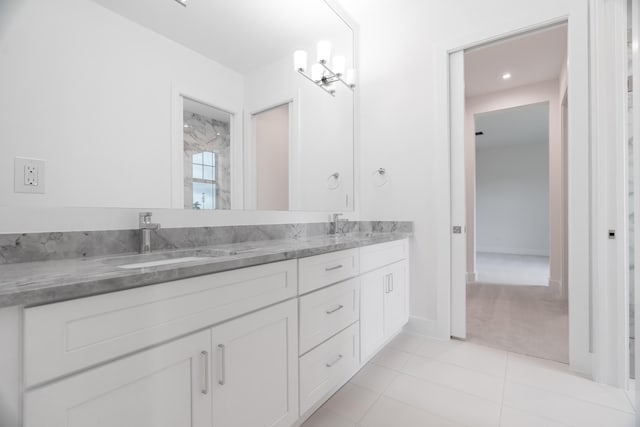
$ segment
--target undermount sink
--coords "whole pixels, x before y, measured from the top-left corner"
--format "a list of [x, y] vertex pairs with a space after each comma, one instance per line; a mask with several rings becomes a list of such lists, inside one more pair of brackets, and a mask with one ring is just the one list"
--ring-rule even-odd
[[158, 252], [150, 254], [135, 255], [123, 256], [106, 260], [104, 262], [115, 267], [123, 269], [131, 269], [157, 267], [162, 266], [201, 261], [213, 258], [231, 255], [231, 251], [216, 249], [196, 249], [192, 250], [187, 250]]
[[205, 260], [211, 257], [180, 257], [182, 258], [165, 259], [153, 261], [142, 262], [129, 264], [125, 264], [117, 265], [118, 268], [127, 269], [147, 268], [152, 267], [175, 264], [185, 263], [204, 260]]

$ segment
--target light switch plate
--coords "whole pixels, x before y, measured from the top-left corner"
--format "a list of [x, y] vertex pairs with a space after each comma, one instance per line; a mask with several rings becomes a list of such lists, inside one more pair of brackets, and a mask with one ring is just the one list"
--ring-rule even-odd
[[45, 160], [29, 158], [16, 157], [14, 160], [14, 192], [19, 193], [28, 193], [45, 194]]

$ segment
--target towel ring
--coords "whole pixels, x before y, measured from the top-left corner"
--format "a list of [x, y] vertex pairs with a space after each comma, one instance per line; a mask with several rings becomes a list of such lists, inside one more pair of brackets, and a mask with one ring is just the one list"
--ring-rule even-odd
[[378, 187], [381, 187], [385, 185], [388, 181], [388, 175], [386, 169], [381, 167], [373, 171], [372, 175], [373, 177], [374, 185]]
[[340, 176], [339, 172], [335, 172], [328, 177], [327, 181], [327, 185], [329, 190], [333, 190], [337, 189], [340, 185]]

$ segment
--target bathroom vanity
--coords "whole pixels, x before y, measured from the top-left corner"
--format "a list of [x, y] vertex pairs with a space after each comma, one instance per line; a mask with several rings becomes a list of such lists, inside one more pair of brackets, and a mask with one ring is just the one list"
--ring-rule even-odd
[[[174, 427], [179, 426], [249, 427], [299, 425], [356, 373], [408, 321], [408, 234], [382, 233], [371, 236], [322, 236], [294, 242], [281, 241], [262, 246], [196, 250], [125, 257], [25, 263], [21, 294], [10, 299], [7, 292], [0, 293], [0, 305], [15, 304], [0, 310], [3, 345], [21, 341], [19, 357], [13, 357], [10, 345], [0, 361], [0, 374], [13, 373], [18, 382], [7, 381], [0, 388], [4, 408], [0, 415], [1, 426], [87, 427], [98, 426]], [[6, 270], [2, 281], [22, 267], [17, 263]], [[55, 285], [56, 275], [43, 273], [58, 268], [59, 287]]]

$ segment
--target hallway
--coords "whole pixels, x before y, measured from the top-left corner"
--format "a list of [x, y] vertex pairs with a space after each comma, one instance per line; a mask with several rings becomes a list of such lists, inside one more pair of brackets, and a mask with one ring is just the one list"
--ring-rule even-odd
[[467, 285], [467, 341], [499, 348], [521, 354], [538, 357], [568, 364], [568, 303], [559, 296], [558, 291], [547, 286], [517, 286], [509, 285], [472, 283]]
[[513, 285], [524, 285], [547, 286], [549, 282], [549, 256], [544, 256], [522, 255], [478, 252], [476, 255], [476, 264], [477, 276], [475, 282], [496, 284]]

